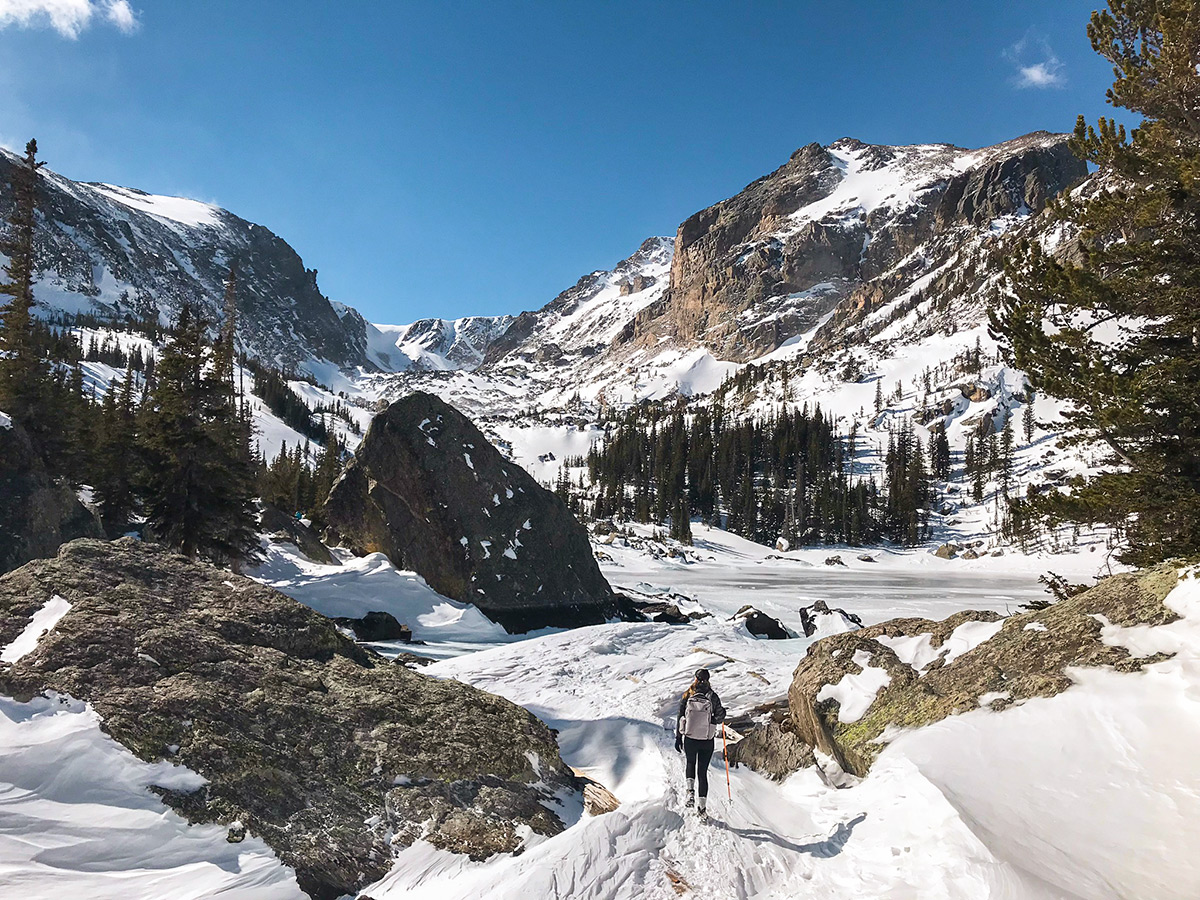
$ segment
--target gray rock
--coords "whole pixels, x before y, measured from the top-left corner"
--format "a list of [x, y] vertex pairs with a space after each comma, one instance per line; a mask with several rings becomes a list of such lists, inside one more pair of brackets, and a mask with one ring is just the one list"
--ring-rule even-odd
[[286, 514], [272, 504], [260, 504], [260, 530], [274, 540], [293, 544], [312, 561], [327, 565], [340, 565], [339, 561], [322, 541], [316, 531], [291, 515]]
[[617, 611], [613, 596], [597, 565], [585, 531], [558, 497], [540, 486], [523, 469], [501, 456], [469, 419], [434, 395], [417, 392], [395, 402], [374, 418], [367, 433], [325, 505], [331, 539], [359, 553], [382, 551], [399, 567], [417, 571], [438, 593], [473, 605], [513, 633], [554, 625], [568, 627], [603, 622]]
[[69, 485], [52, 480], [34, 449], [26, 432], [20, 425], [13, 423], [8, 427], [0, 427], [0, 508], [0, 573], [9, 571], [32, 559], [53, 556], [61, 544], [79, 537], [104, 537], [103, 530], [97, 516], [80, 502], [74, 491]]
[[[832, 758], [845, 773], [864, 776], [887, 742], [879, 740], [888, 728], [917, 728], [979, 707], [979, 698], [989, 693], [1006, 693], [1009, 699], [990, 704], [994, 711], [1028, 698], [1054, 696], [1074, 683], [1066, 673], [1069, 668], [1109, 666], [1129, 673], [1166, 657], [1162, 654], [1133, 658], [1125, 648], [1108, 645], [1101, 638], [1102, 620], [1123, 626], [1165, 624], [1178, 617], [1161, 602], [1179, 580], [1176, 568], [1166, 565], [1144, 572], [1114, 576], [1092, 588], [1031, 611], [1006, 618], [996, 635], [948, 663], [939, 658], [919, 673], [876, 638], [929, 634], [933, 648], [941, 647], [956, 628], [966, 622], [996, 622], [1002, 618], [994, 612], [964, 611], [938, 622], [917, 618], [892, 620], [851, 632], [833, 635], [814, 642], [795, 671], [789, 691], [787, 721], [779, 721], [780, 730], [791, 733], [800, 744]], [[860, 650], [868, 653], [870, 665], [887, 670], [889, 681], [858, 721], [841, 724], [836, 700], [817, 700], [823, 688], [861, 670], [853, 659]]]
[[551, 730], [513, 703], [454, 681], [434, 679], [389, 661], [342, 637], [329, 620], [260, 583], [126, 538], [112, 543], [81, 539], [64, 546], [56, 559], [32, 562], [0, 578], [0, 646], [12, 640], [50, 596], [63, 595], [73, 607], [31, 653], [12, 666], [0, 666], [0, 692], [25, 699], [50, 688], [90, 702], [102, 718], [106, 731], [145, 761], [169, 758], [203, 775], [209, 784], [188, 798], [164, 792], [164, 799], [193, 822], [240, 823], [270, 844], [312, 897], [331, 898], [353, 893], [388, 872], [393, 852], [421, 838], [440, 848], [480, 858], [520, 848], [520, 827], [548, 836], [562, 830], [553, 792], [573, 789], [574, 779], [561, 760]]

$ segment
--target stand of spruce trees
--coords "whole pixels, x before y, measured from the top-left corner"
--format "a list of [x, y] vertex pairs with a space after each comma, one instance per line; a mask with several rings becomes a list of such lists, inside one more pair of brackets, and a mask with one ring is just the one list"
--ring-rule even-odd
[[[673, 538], [690, 540], [689, 519], [695, 517], [761, 543], [773, 543], [781, 536], [792, 544], [869, 543], [885, 539], [910, 546], [925, 540], [933, 489], [925, 448], [910, 426], [893, 435], [885, 459], [885, 484], [855, 473], [856, 435], [842, 436], [831, 418], [819, 409], [785, 410], [770, 418], [732, 420], [721, 406], [686, 411], [680, 406], [650, 405], [633, 409], [610, 425], [607, 439], [592, 449], [586, 459], [593, 497], [591, 515], [669, 524]], [[941, 444], [945, 468], [949, 466], [949, 444]]]
[[26, 430], [51, 474], [72, 484], [91, 484], [105, 530], [113, 536], [126, 532], [140, 512], [145, 518], [144, 535], [191, 556], [237, 564], [258, 554], [256, 507], [258, 465], [251, 448], [253, 436], [248, 407], [235, 386], [236, 274], [230, 274], [223, 325], [216, 341], [210, 341], [208, 325], [186, 304], [156, 363], [111, 347], [88, 346], [88, 356], [126, 364], [125, 376], [98, 402], [85, 392], [82, 368], [83, 348], [70, 332], [39, 320], [33, 313], [36, 264], [35, 228], [40, 171], [36, 142], [31, 140], [13, 178], [14, 209], [0, 250], [9, 258], [0, 292], [9, 298], [0, 310], [0, 409]]
[[1055, 213], [1078, 231], [1079, 254], [1073, 259], [1056, 259], [1036, 244], [1029, 244], [1007, 264], [1011, 293], [999, 298], [991, 326], [1013, 364], [1025, 370], [1038, 391], [1067, 400], [1067, 441], [1106, 446], [1111, 469], [1075, 480], [1070, 489], [1027, 498], [1018, 510], [1024, 519], [1108, 524], [1124, 531], [1129, 543], [1121, 559], [1137, 565], [1200, 554], [1200, 276], [1200, 3], [1195, 0], [1109, 0], [1108, 9], [1094, 13], [1087, 31], [1094, 50], [1112, 64], [1116, 77], [1107, 100], [1144, 118], [1132, 133], [1108, 118], [1091, 127], [1080, 116], [1071, 145], [1076, 154], [1098, 168], [1096, 189], [1070, 194], [1054, 206]]

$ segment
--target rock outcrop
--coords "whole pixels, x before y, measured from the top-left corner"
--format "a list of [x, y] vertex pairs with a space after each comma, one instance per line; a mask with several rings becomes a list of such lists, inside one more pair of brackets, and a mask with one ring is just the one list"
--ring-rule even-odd
[[338, 633], [332, 622], [264, 585], [130, 539], [108, 543], [84, 539], [63, 546], [57, 558], [30, 563], [0, 578], [0, 646], [8, 645], [51, 598], [62, 597], [72, 606], [31, 652], [12, 665], [0, 664], [0, 692], [24, 699], [51, 689], [91, 703], [108, 733], [144, 760], [170, 759], [200, 773], [209, 783], [194, 794], [165, 793], [163, 799], [192, 821], [241, 822], [295, 868], [300, 885], [315, 899], [349, 895], [388, 872], [393, 852], [419, 839], [477, 859], [520, 849], [526, 828], [545, 836], [563, 829], [554, 794], [573, 789], [574, 778], [561, 761], [552, 732], [528, 712], [498, 697], [453, 681], [429, 678], [360, 647]]
[[103, 537], [103, 530], [95, 514], [82, 504], [70, 486], [51, 479], [24, 429], [0, 414], [0, 548], [0, 573], [9, 571], [30, 560], [54, 555], [61, 544], [79, 537]]
[[[220, 320], [221, 302], [230, 259], [239, 261], [239, 344], [249, 355], [284, 369], [316, 357], [343, 366], [368, 365], [365, 324], [357, 313], [340, 315], [319, 289], [315, 270], [307, 268], [293, 248], [267, 228], [244, 220], [225, 209], [186, 199], [155, 196], [133, 188], [76, 182], [46, 169], [40, 177], [37, 255], [42, 267], [34, 294], [52, 310], [61, 301], [65, 311], [82, 310], [105, 318], [173, 321], [186, 301], [212, 321]], [[0, 148], [0, 221], [7, 222], [12, 209], [11, 172], [17, 158]]]
[[[897, 619], [817, 640], [796, 670], [789, 690], [788, 711], [749, 734], [739, 758], [778, 777], [790, 760], [804, 766], [813, 754], [833, 781], [866, 773], [895, 730], [921, 727], [986, 704], [995, 711], [1030, 698], [1052, 696], [1070, 687], [1069, 667], [1111, 666], [1120, 671], [1134, 671], [1162, 657], [1134, 657], [1125, 649], [1101, 640], [1102, 623], [1124, 626], [1165, 624], [1177, 617], [1162, 602], [1178, 580], [1175, 568], [1164, 566], [1147, 572], [1112, 576], [1091, 589], [1037, 610], [1002, 619], [994, 612], [963, 611], [939, 622], [916, 618]], [[847, 675], [863, 677], [869, 667], [875, 676], [858, 682], [878, 686], [866, 709], [846, 712], [838, 686]]]
[[[841, 303], [847, 315], [867, 313], [911, 285], [913, 272], [899, 271], [905, 266], [932, 271], [938, 259], [955, 253], [966, 231], [977, 232], [995, 222], [1039, 212], [1050, 198], [1086, 174], [1086, 168], [1068, 149], [1065, 136], [1040, 132], [975, 152], [947, 145], [896, 147], [869, 145], [847, 137], [826, 147], [813, 143], [798, 149], [786, 164], [733, 196], [691, 216], [677, 230], [667, 293], [641, 314], [630, 335], [648, 347], [667, 335], [686, 345], [705, 344], [719, 358], [745, 362], [777, 348], [787, 339], [815, 327]], [[948, 237], [948, 247], [937, 248], [938, 240]]]
[[601, 622], [616, 613], [615, 600], [594, 559], [586, 533], [559, 498], [542, 487], [520, 467], [502, 457], [468, 418], [432, 394], [415, 393], [395, 402], [375, 418], [348, 467], [328, 498], [325, 511], [331, 539], [357, 553], [384, 552], [396, 566], [418, 572], [438, 593], [473, 605], [512, 633], [550, 626], [570, 627]]

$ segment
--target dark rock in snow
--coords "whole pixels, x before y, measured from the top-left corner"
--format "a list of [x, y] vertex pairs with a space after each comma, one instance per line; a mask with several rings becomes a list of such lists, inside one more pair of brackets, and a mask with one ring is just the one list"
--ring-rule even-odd
[[299, 520], [293, 515], [288, 515], [273, 505], [264, 503], [260, 505], [260, 530], [273, 540], [293, 544], [312, 561], [327, 565], [339, 565], [338, 560], [320, 538], [316, 531]]
[[818, 600], [809, 606], [800, 608], [799, 613], [805, 637], [810, 637], [818, 633], [833, 634], [861, 628], [863, 624], [859, 616], [839, 608], [832, 608], [823, 600]]
[[24, 699], [51, 689], [92, 703], [109, 734], [145, 761], [168, 758], [205, 776], [208, 786], [187, 799], [166, 792], [163, 798], [192, 821], [241, 822], [295, 869], [302, 889], [322, 900], [353, 893], [388, 872], [393, 852], [418, 840], [477, 859], [520, 849], [524, 827], [544, 836], [563, 830], [553, 794], [574, 788], [574, 778], [560, 759], [552, 731], [525, 710], [501, 698], [450, 680], [429, 678], [371, 652], [340, 635], [331, 621], [260, 583], [128, 538], [111, 543], [83, 539], [64, 546], [56, 559], [32, 562], [0, 578], [0, 647], [12, 641], [49, 599], [58, 594], [73, 606], [33, 651], [14, 664], [0, 666], [0, 692]]
[[384, 552], [397, 566], [418, 572], [438, 593], [475, 606], [512, 633], [550, 626], [569, 627], [602, 622], [616, 612], [615, 597], [598, 569], [586, 532], [560, 500], [496, 450], [468, 418], [432, 394], [415, 393], [395, 402], [376, 417], [325, 506], [331, 536], [357, 553]]
[[397, 641], [412, 642], [412, 631], [408, 626], [401, 623], [392, 615], [384, 611], [370, 611], [360, 618], [341, 617], [334, 619], [336, 623], [352, 630], [358, 640], [366, 642]]
[[0, 425], [0, 573], [8, 571], [33, 559], [53, 556], [62, 543], [81, 537], [103, 537], [103, 531], [95, 514], [82, 504], [69, 485], [57, 483], [49, 477], [25, 430], [18, 424], [10, 422], [7, 426]]
[[824, 562], [825, 566], [840, 566], [845, 567], [846, 563], [841, 559], [840, 555], [835, 555], [826, 558]]
[[773, 640], [785, 640], [795, 637], [781, 621], [762, 612], [751, 606], [744, 606], [733, 616], [734, 620], [743, 619], [747, 629], [751, 635], [762, 637]]

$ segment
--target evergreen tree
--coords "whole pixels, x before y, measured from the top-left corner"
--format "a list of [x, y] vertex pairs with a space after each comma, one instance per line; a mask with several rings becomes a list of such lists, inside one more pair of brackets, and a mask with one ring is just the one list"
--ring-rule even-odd
[[112, 384], [105, 396], [100, 417], [92, 464], [93, 495], [98, 506], [106, 533], [111, 537], [117, 537], [125, 532], [139, 507], [137, 492], [138, 476], [138, 456], [134, 449], [137, 444], [134, 374], [131, 368], [126, 370], [124, 380]]
[[1035, 397], [1034, 393], [1031, 389], [1027, 395], [1027, 399], [1022, 410], [1022, 426], [1024, 439], [1026, 444], [1031, 444], [1036, 426], [1036, 422], [1034, 410], [1034, 403]]
[[46, 440], [56, 423], [49, 414], [50, 372], [33, 315], [36, 262], [34, 241], [39, 178], [38, 171], [45, 164], [37, 160], [37, 142], [29, 140], [24, 158], [14, 168], [12, 179], [14, 206], [9, 222], [10, 232], [0, 244], [0, 251], [9, 259], [4, 269], [8, 281], [0, 286], [0, 295], [7, 295], [7, 301], [0, 313], [0, 409], [26, 428], [38, 449], [47, 457]]
[[1134, 565], [1200, 552], [1200, 352], [1200, 134], [1200, 11], [1195, 0], [1109, 0], [1108, 9], [1094, 13], [1087, 31], [1094, 50], [1113, 64], [1115, 78], [1108, 102], [1144, 116], [1131, 135], [1109, 118], [1090, 128], [1080, 116], [1071, 145], [1076, 154], [1098, 167], [1105, 188], [1058, 205], [1057, 213], [1080, 228], [1081, 264], [1053, 258], [1031, 244], [1008, 265], [1013, 295], [1001, 299], [991, 324], [1013, 364], [1027, 371], [1035, 388], [1071, 402], [1065, 417], [1069, 442], [1101, 442], [1118, 468], [1075, 481], [1069, 494], [1052, 492], [1033, 502], [1037, 511], [1055, 521], [1106, 522], [1126, 529], [1129, 544], [1121, 558]]
[[213, 367], [205, 322], [185, 303], [169, 345], [162, 352], [156, 380], [143, 416], [142, 441], [146, 458], [144, 494], [149, 535], [189, 556], [201, 556], [220, 562], [236, 562], [253, 558], [258, 552], [248, 411], [237, 403], [232, 385]]

